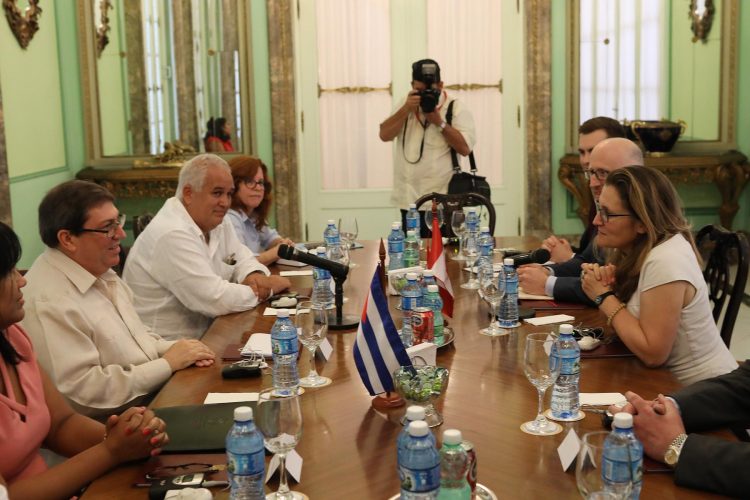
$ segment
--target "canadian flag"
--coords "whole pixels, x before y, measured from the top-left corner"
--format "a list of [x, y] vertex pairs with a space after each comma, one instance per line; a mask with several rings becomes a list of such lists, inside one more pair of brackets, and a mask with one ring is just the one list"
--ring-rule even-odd
[[428, 257], [428, 268], [433, 270], [435, 279], [438, 286], [440, 295], [443, 301], [443, 306], [442, 310], [443, 314], [449, 317], [453, 318], [454, 294], [450, 279], [447, 272], [445, 253], [443, 247], [439, 221], [436, 212], [437, 211], [435, 202], [433, 200], [432, 237], [431, 247]]

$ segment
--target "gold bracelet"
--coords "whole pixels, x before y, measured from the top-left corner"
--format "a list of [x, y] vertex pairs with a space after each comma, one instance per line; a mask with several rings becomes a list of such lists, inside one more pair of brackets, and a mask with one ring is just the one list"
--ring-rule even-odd
[[621, 302], [615, 309], [613, 312], [608, 315], [606, 323], [608, 327], [612, 325], [611, 324], [615, 316], [622, 310], [626, 307], [626, 304]]

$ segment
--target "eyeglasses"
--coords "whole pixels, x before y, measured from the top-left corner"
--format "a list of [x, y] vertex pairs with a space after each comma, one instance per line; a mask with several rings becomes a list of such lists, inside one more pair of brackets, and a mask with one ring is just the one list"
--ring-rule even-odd
[[247, 187], [252, 188], [258, 188], [265, 189], [268, 187], [268, 183], [264, 180], [260, 180], [244, 179], [243, 182]]
[[586, 179], [590, 180], [592, 175], [596, 177], [600, 181], [605, 181], [610, 171], [603, 169], [584, 169], [583, 172]]
[[119, 214], [115, 222], [111, 223], [105, 227], [100, 229], [94, 229], [84, 228], [80, 229], [80, 232], [91, 232], [105, 234], [108, 238], [113, 239], [117, 234], [119, 229], [120, 229], [124, 226], [126, 219], [126, 214]]
[[599, 207], [597, 203], [597, 212], [603, 224], [607, 224], [611, 218], [620, 217], [628, 217], [634, 215], [630, 213], [624, 213], [620, 214], [614, 213], [609, 213], [606, 208]]

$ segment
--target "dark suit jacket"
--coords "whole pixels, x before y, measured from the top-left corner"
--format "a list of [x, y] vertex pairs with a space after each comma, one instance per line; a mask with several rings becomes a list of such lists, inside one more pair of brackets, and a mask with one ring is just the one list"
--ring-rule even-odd
[[554, 299], [562, 302], [567, 302], [582, 303], [592, 307], [596, 307], [595, 303], [589, 299], [582, 289], [580, 277], [581, 269], [581, 264], [596, 262], [603, 263], [596, 258], [594, 251], [593, 238], [582, 252], [575, 254], [573, 258], [563, 263], [555, 264], [549, 266], [552, 270], [557, 278], [553, 288], [553, 295]]
[[750, 497], [750, 475], [747, 468], [750, 463], [750, 443], [729, 441], [721, 438], [692, 434], [693, 432], [742, 425], [746, 425], [750, 420], [750, 361], [745, 361], [739, 368], [728, 374], [699, 382], [683, 389], [673, 395], [679, 405], [682, 418], [689, 436], [684, 445], [675, 472], [675, 482], [681, 486], [706, 490], [736, 497]]

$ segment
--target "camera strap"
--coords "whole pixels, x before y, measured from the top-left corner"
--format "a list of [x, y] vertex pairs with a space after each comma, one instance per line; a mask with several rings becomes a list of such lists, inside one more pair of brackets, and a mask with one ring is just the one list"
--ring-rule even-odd
[[416, 116], [416, 120], [421, 126], [422, 124], [423, 131], [419, 153], [419, 157], [414, 161], [409, 160], [406, 156], [406, 145], [405, 143], [407, 126], [409, 121], [408, 119], [404, 122], [404, 126], [402, 136], [402, 152], [405, 160], [410, 164], [416, 164], [420, 162], [422, 158], [423, 154], [425, 140], [426, 130], [428, 123], [427, 119], [425, 117], [425, 121], [423, 124], [419, 119], [418, 112]]
[[[455, 149], [451, 147], [450, 149], [454, 173], [460, 173], [461, 169]], [[455, 100], [452, 100], [449, 104], [447, 109], [446, 116], [446, 124], [451, 125], [453, 114], [453, 107]], [[473, 153], [473, 151], [469, 152], [470, 169], [472, 174], [476, 176], [477, 169]]]

